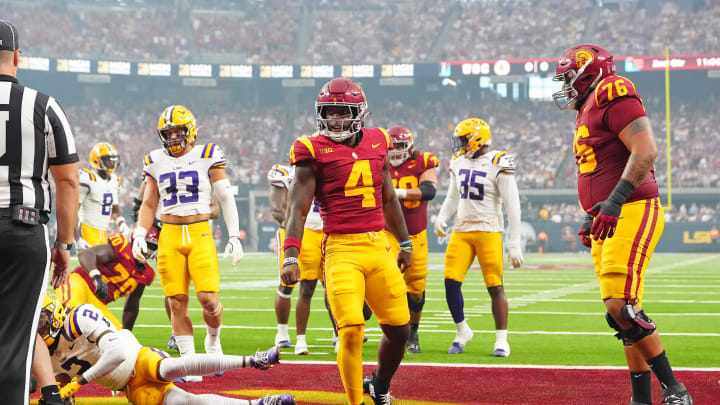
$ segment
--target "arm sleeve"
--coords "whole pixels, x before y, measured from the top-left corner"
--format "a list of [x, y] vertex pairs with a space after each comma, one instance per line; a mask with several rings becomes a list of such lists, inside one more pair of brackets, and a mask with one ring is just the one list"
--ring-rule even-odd
[[222, 209], [222, 212], [228, 232], [229, 237], [239, 236], [239, 218], [237, 208], [233, 194], [232, 194], [230, 181], [226, 178], [217, 181], [213, 183], [214, 195], [218, 200]]
[[105, 334], [101, 337], [97, 344], [102, 354], [96, 363], [82, 374], [85, 379], [90, 382], [109, 373], [119, 366], [125, 359], [125, 349], [121, 339], [115, 332]]
[[456, 214], [457, 208], [459, 200], [459, 192], [456, 183], [455, 175], [452, 171], [450, 174], [451, 177], [446, 196], [439, 213], [436, 221], [440, 221], [445, 223]]
[[51, 97], [48, 102], [46, 110], [46, 116], [45, 131], [48, 136], [46, 137], [48, 158], [48, 165], [55, 165], [71, 163], [79, 161], [72, 131], [64, 112], [55, 99]]
[[498, 179], [498, 185], [506, 212], [508, 217], [509, 247], [520, 247], [521, 225], [521, 211], [518, 188], [515, 179], [514, 175], [507, 175], [499, 174]]
[[603, 123], [613, 132], [618, 134], [631, 122], [638, 118], [646, 116], [645, 110], [640, 100], [635, 97], [623, 97], [618, 99], [617, 99], [606, 108], [603, 117]]

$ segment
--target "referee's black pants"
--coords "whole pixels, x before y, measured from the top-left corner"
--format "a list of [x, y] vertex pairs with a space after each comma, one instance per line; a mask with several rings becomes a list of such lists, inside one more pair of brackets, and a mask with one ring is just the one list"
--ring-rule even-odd
[[33, 357], [36, 332], [40, 309], [48, 280], [49, 258], [49, 246], [47, 238], [47, 229], [45, 225], [26, 225], [13, 223], [9, 217], [2, 217], [0, 221], [0, 307], [2, 311], [0, 318], [0, 392], [3, 404], [29, 404], [29, 378]]

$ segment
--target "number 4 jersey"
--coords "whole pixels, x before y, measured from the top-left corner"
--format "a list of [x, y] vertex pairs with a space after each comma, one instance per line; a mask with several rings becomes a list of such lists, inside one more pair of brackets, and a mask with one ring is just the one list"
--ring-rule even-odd
[[501, 191], [504, 182], [514, 181], [515, 165], [513, 156], [501, 151], [490, 151], [474, 159], [469, 159], [464, 156], [457, 157], [450, 162], [450, 169], [453, 175], [451, 179], [454, 183], [450, 185], [449, 193], [459, 193], [459, 199], [453, 231], [458, 232], [483, 231], [490, 232], [504, 232], [504, 223], [502, 211], [502, 198]]
[[154, 179], [157, 183], [160, 196], [159, 206], [162, 214], [169, 214], [179, 216], [186, 216], [210, 213], [211, 193], [212, 188], [208, 171], [213, 168], [225, 168], [227, 164], [224, 154], [218, 145], [212, 143], [195, 145], [188, 153], [180, 157], [169, 156], [163, 149], [156, 149], [144, 157], [144, 173]]
[[[577, 115], [574, 145], [574, 152], [578, 168], [578, 189], [580, 201], [583, 209], [589, 212], [594, 205], [607, 199], [620, 179], [628, 160], [630, 153], [620, 139], [618, 135], [628, 124], [638, 118], [646, 116], [641, 99], [632, 82], [622, 76], [609, 76], [601, 81], [590, 94]], [[658, 191], [653, 168], [644, 180], [629, 197], [626, 202], [657, 197]]]

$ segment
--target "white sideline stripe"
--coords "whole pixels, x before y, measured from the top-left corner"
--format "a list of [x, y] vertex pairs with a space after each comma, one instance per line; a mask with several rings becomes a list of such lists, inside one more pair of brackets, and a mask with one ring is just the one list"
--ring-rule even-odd
[[[509, 334], [518, 335], [592, 335], [613, 336], [614, 334], [610, 332], [581, 332], [559, 331], [508, 331]], [[720, 333], [682, 333], [662, 332], [662, 336], [676, 336], [699, 337], [720, 337]], [[222, 325], [223, 329], [263, 330], [277, 330], [277, 326], [251, 326], [229, 325]], [[420, 331], [424, 333], [456, 333], [456, 330], [426, 330], [421, 327]], [[166, 329], [170, 327], [169, 325], [143, 325], [134, 325], [135, 328], [159, 328]], [[473, 330], [473, 333], [480, 334], [496, 334], [495, 330], [482, 331], [480, 330]], [[332, 331], [332, 328], [307, 328], [307, 330], [318, 331]], [[365, 328], [366, 333], [379, 332], [379, 328]], [[206, 325], [193, 325], [193, 329], [205, 329]]]
[[[627, 366], [578, 366], [556, 365], [534, 365], [512, 364], [470, 364], [456, 363], [452, 364], [436, 363], [401, 363], [400, 367], [437, 367], [444, 368], [448, 367], [457, 368], [494, 368], [527, 369], [552, 369], [575, 370], [627, 370]], [[337, 365], [337, 362], [327, 361], [310, 361], [288, 360], [283, 360], [282, 364], [313, 365]], [[720, 370], [718, 367], [703, 368], [697, 367], [673, 367], [673, 370], [688, 371], [716, 372]], [[364, 365], [376, 365], [376, 362], [363, 362]]]

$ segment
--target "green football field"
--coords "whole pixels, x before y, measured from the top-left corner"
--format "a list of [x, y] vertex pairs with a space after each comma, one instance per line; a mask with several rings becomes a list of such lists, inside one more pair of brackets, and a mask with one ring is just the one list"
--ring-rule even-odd
[[[589, 254], [527, 254], [523, 268], [506, 270], [504, 280], [510, 306], [509, 335], [512, 355], [508, 358], [491, 357], [494, 339], [494, 328], [489, 298], [478, 266], [472, 268], [463, 285], [466, 318], [475, 335], [462, 354], [448, 356], [447, 352], [456, 330], [445, 301], [442, 254], [431, 254], [427, 288], [427, 299], [420, 328], [422, 354], [406, 355], [404, 362], [438, 363], [609, 366], [623, 366], [625, 362], [620, 342], [615, 339], [604, 318], [605, 308], [599, 297], [599, 290]], [[655, 254], [647, 274], [644, 309], [657, 324], [673, 367], [694, 368], [718, 367], [720, 363], [720, 267], [718, 254]], [[228, 259], [221, 259], [221, 295], [225, 310], [221, 338], [226, 354], [247, 354], [273, 346], [276, 329], [276, 321], [273, 306], [278, 280], [275, 256], [270, 254], [249, 254], [234, 268]], [[162, 291], [157, 277], [153, 284], [145, 290], [134, 332], [143, 345], [165, 349], [171, 329], [164, 309]], [[310, 356], [292, 355], [292, 348], [283, 352], [283, 360], [335, 361], [331, 325], [324, 306], [322, 285], [318, 284], [312, 307], [307, 336]], [[374, 318], [367, 323], [366, 333], [370, 340], [364, 346], [364, 361], [374, 362], [381, 333]], [[196, 333], [196, 349], [202, 353], [205, 333], [201, 310], [196, 299], [191, 299], [190, 309]], [[298, 293], [294, 292], [290, 320], [291, 340], [294, 344], [294, 307]], [[122, 301], [110, 306], [120, 319]]]

